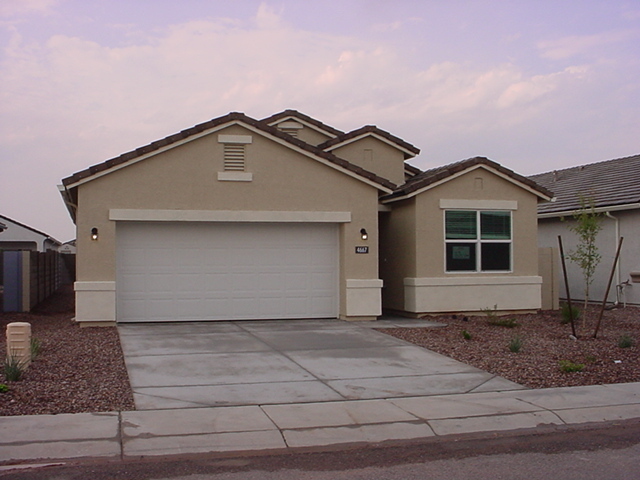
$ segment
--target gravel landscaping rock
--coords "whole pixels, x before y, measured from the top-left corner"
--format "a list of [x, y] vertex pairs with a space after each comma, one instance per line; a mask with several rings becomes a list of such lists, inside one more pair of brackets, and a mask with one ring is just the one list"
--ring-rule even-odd
[[72, 319], [74, 315], [74, 296], [71, 286], [65, 286], [43, 303], [33, 313], [0, 313], [0, 325], [2, 329], [2, 341], [0, 347], [0, 358], [4, 359], [6, 354], [6, 324], [13, 322], [30, 322], [32, 330], [32, 337], [40, 341], [40, 352], [19, 381], [10, 382], [6, 381], [3, 367], [0, 372], [0, 381], [9, 387], [8, 391], [0, 394], [0, 416], [17, 415], [50, 414], [134, 410], [134, 403], [116, 327], [80, 328]]
[[[571, 326], [561, 324], [559, 312], [544, 312], [534, 315], [511, 315], [518, 325], [513, 328], [490, 325], [486, 317], [444, 316], [431, 318], [448, 326], [437, 328], [381, 329], [380, 331], [448, 356], [531, 388], [589, 385], [640, 381], [640, 309], [630, 307], [605, 312], [598, 339], [591, 338], [597, 312], [595, 308], [588, 315], [591, 319], [584, 328], [580, 322], [579, 340], [570, 340]], [[80, 328], [74, 321], [74, 295], [70, 286], [66, 286], [31, 313], [0, 313], [3, 340], [0, 344], [0, 359], [6, 356], [5, 332], [7, 323], [19, 321], [32, 323], [32, 337], [38, 339], [41, 345], [39, 354], [24, 373], [23, 379], [13, 382], [6, 381], [3, 368], [0, 372], [0, 384], [6, 384], [10, 390], [0, 394], [0, 416], [135, 410], [134, 403], [116, 327]], [[582, 371], [569, 373], [561, 370], [559, 365], [564, 359], [584, 366]], [[521, 350], [514, 354], [508, 345], [516, 335], [522, 342]], [[630, 337], [634, 345], [623, 349], [617, 344], [623, 335]]]
[[[553, 311], [545, 311], [538, 314], [498, 317], [503, 320], [515, 319], [517, 326], [513, 328], [488, 324], [487, 316], [448, 316], [430, 317], [435, 321], [447, 323], [443, 328], [385, 329], [380, 331], [498, 375], [530, 388], [541, 388], [634, 382], [640, 381], [640, 308], [629, 307], [605, 311], [597, 339], [592, 338], [600, 307], [589, 307], [586, 326], [580, 319], [577, 323], [578, 340], [569, 338], [572, 332], [570, 324], [561, 324], [561, 313]], [[559, 367], [563, 360], [584, 366], [581, 372], [565, 372]], [[620, 338], [626, 334], [634, 345], [623, 349], [618, 345]], [[516, 353], [509, 349], [510, 344], [517, 336], [521, 341], [521, 349]]]

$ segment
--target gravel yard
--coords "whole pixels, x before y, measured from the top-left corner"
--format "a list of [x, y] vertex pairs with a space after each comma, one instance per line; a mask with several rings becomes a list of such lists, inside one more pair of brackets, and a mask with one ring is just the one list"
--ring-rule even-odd
[[0, 382], [9, 386], [9, 392], [0, 393], [0, 415], [48, 414], [134, 410], [133, 398], [116, 328], [81, 328], [72, 321], [74, 313], [74, 295], [69, 285], [56, 293], [30, 314], [18, 313], [0, 313], [0, 324], [2, 328], [2, 341], [0, 347], [0, 355], [4, 360], [6, 349], [6, 325], [11, 322], [23, 321], [31, 323], [32, 336], [41, 342], [40, 352], [19, 381], [6, 382], [3, 368], [0, 374]]
[[[540, 388], [634, 382], [640, 381], [640, 308], [630, 307], [605, 311], [597, 339], [592, 338], [600, 307], [592, 307], [587, 314], [587, 325], [583, 327], [582, 320], [576, 321], [578, 340], [571, 339], [571, 324], [561, 324], [561, 314], [552, 310], [533, 315], [510, 315], [499, 319], [515, 319], [517, 327], [509, 328], [489, 324], [486, 316], [450, 316], [432, 317], [434, 321], [448, 323], [446, 327], [426, 329], [385, 329], [380, 331], [437, 352], [531, 388]], [[563, 361], [584, 365], [581, 372], [565, 372], [559, 367]], [[516, 336], [521, 339], [521, 349], [516, 354], [510, 350], [510, 344]], [[618, 344], [622, 336], [630, 338], [633, 345], [622, 349]], [[471, 339], [465, 339], [463, 330], [469, 334]]]
[[[546, 312], [536, 315], [518, 315], [506, 317], [516, 319], [518, 326], [511, 328], [489, 325], [486, 317], [433, 317], [435, 321], [447, 323], [446, 328], [384, 329], [380, 331], [430, 349], [531, 388], [583, 385], [640, 381], [640, 308], [630, 308], [606, 311], [598, 340], [592, 339], [593, 325], [579, 331], [579, 340], [570, 340], [570, 325], [560, 325], [560, 313]], [[30, 314], [0, 313], [3, 340], [0, 344], [0, 356], [4, 359], [6, 346], [4, 339], [7, 324], [16, 321], [30, 322], [32, 326], [32, 336], [41, 342], [40, 352], [20, 381], [7, 382], [2, 368], [0, 383], [8, 385], [9, 391], [0, 394], [0, 416], [134, 410], [134, 404], [116, 328], [81, 328], [73, 322], [73, 293], [69, 287], [65, 287]], [[558, 364], [564, 360], [585, 365], [581, 372], [564, 373]], [[510, 352], [509, 343], [517, 335], [523, 341], [519, 353]], [[628, 335], [634, 343], [632, 347], [622, 348], [617, 345], [623, 335]], [[470, 335], [470, 340], [463, 337], [463, 329]], [[595, 318], [597, 311], [590, 315]]]

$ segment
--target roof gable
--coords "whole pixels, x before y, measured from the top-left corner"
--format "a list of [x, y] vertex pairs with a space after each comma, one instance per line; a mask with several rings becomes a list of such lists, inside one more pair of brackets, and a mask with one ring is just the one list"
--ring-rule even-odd
[[45, 239], [50, 239], [54, 243], [59, 245], [61, 242], [44, 232], [38, 230], [34, 228], [10, 218], [0, 214], [1, 224], [0, 231], [7, 230], [11, 227], [7, 224], [12, 224], [16, 226], [41, 236]]
[[640, 209], [640, 155], [626, 157], [578, 166], [534, 175], [528, 178], [553, 191], [557, 199], [552, 203], [539, 205], [538, 210], [539, 215], [550, 215], [570, 212], [581, 209], [581, 197], [592, 199], [595, 207], [605, 209], [609, 208], [618, 209], [633, 206]]
[[398, 149], [404, 153], [405, 159], [412, 158], [420, 153], [420, 149], [386, 131], [381, 129], [374, 125], [367, 125], [350, 132], [341, 134], [319, 145], [318, 148], [327, 151], [331, 151], [369, 136], [373, 137]]
[[258, 121], [239, 112], [233, 112], [223, 116], [197, 125], [106, 161], [92, 166], [63, 179], [62, 183], [65, 188], [70, 189], [116, 170], [138, 162], [181, 144], [235, 124], [242, 125], [255, 132], [269, 137], [284, 145], [294, 149], [307, 156], [313, 158], [373, 185], [388, 193], [396, 187], [393, 183], [377, 175], [332, 154], [321, 150], [305, 142], [286, 134], [262, 121]]
[[524, 189], [529, 191], [544, 200], [549, 201], [553, 195], [549, 190], [499, 164], [484, 157], [476, 157], [438, 167], [419, 173], [411, 178], [403, 185], [390, 194], [383, 197], [382, 202], [388, 203], [413, 197], [425, 191], [456, 178], [477, 168], [484, 168]]
[[320, 132], [330, 137], [334, 137], [345, 134], [344, 132], [328, 125], [296, 110], [288, 109], [260, 120], [267, 125], [272, 126], [291, 120], [297, 121], [305, 125], [310, 128]]

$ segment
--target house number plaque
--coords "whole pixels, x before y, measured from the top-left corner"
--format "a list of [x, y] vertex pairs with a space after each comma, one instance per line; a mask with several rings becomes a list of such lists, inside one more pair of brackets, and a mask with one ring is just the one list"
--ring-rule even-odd
[[358, 254], [368, 254], [369, 252], [369, 247], [367, 246], [356, 246], [355, 249], [355, 253]]

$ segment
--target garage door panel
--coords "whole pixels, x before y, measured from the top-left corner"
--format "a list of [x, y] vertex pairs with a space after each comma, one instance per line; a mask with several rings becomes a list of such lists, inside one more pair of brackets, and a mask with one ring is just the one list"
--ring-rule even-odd
[[337, 316], [338, 243], [337, 226], [326, 224], [218, 224], [196, 223], [133, 223], [117, 224], [117, 321], [223, 320], [273, 318], [320, 318]]

